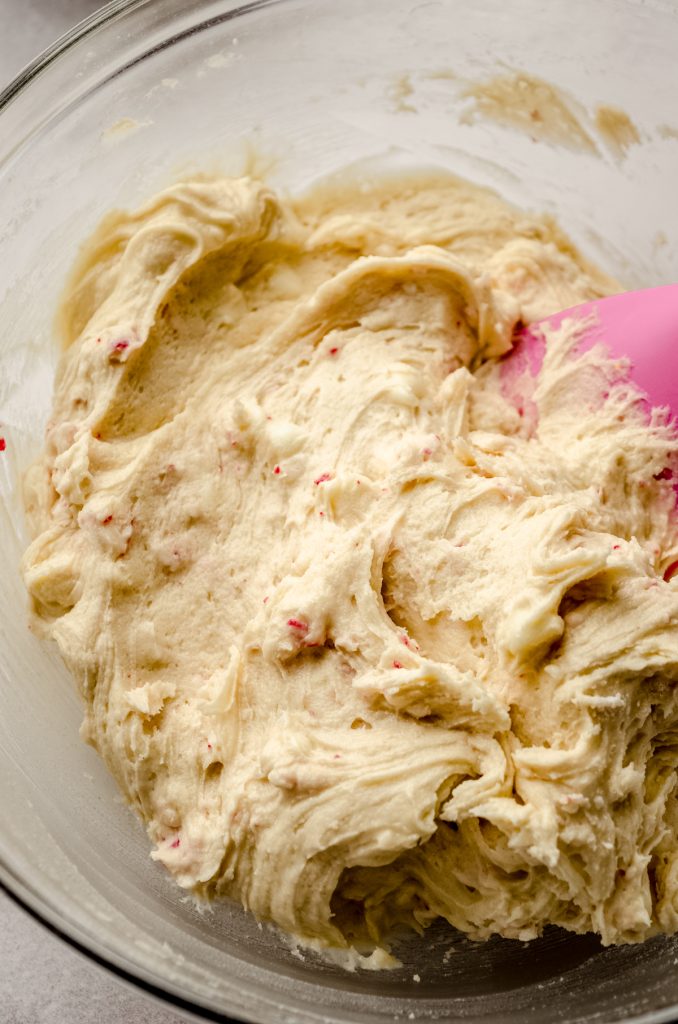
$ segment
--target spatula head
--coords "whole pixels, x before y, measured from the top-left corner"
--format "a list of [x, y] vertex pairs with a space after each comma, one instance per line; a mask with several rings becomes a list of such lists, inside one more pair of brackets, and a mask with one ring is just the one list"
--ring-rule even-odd
[[502, 367], [502, 379], [509, 386], [526, 373], [536, 376], [541, 366], [544, 350], [544, 339], [539, 329], [542, 324], [556, 329], [566, 318], [589, 322], [577, 347], [582, 352], [598, 343], [603, 343], [613, 358], [625, 357], [631, 361], [630, 379], [646, 396], [651, 406], [668, 408], [672, 420], [678, 423], [678, 284], [624, 293], [586, 303], [560, 312], [522, 331], [518, 338], [514, 351], [507, 356]]

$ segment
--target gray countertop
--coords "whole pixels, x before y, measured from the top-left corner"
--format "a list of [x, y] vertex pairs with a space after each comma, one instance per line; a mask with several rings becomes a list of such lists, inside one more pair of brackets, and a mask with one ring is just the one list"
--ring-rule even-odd
[[124, 984], [55, 937], [0, 891], [0, 1019], [3, 1024], [177, 1024], [188, 1019], [168, 1009]]
[[[0, 1019], [3, 1024], [175, 1024], [186, 1019], [127, 986], [55, 937], [0, 891]], [[27, 63], [63, 32], [101, 6], [99, 0], [0, 0], [0, 90]]]

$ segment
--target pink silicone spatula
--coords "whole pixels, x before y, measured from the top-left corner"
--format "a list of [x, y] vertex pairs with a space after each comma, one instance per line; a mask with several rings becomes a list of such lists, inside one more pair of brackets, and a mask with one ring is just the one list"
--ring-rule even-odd
[[[631, 364], [629, 378], [637, 388], [644, 392], [650, 405], [668, 407], [672, 422], [678, 423], [678, 284], [624, 293], [590, 302], [563, 311], [540, 322], [555, 328], [567, 318], [582, 320], [591, 318], [591, 325], [585, 327], [577, 349], [582, 352], [598, 343], [604, 344], [613, 358], [627, 357]], [[502, 382], [508, 395], [524, 374], [536, 377], [543, 359], [544, 342], [536, 323], [520, 331], [513, 350], [505, 357], [501, 368]]]

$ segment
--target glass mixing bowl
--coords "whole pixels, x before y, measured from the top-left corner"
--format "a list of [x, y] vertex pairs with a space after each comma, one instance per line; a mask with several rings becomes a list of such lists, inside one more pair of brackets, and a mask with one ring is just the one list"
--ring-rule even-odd
[[[524, 207], [551, 211], [585, 252], [630, 287], [678, 281], [678, 225], [674, 195], [678, 176], [678, 5], [667, 0], [473, 0], [260, 0], [241, 6], [230, 0], [135, 0], [110, 5], [57, 44], [0, 96], [0, 427], [7, 446], [0, 454], [0, 877], [18, 899], [91, 956], [165, 998], [216, 1020], [227, 1014], [257, 1022], [429, 1021], [509, 1022], [667, 1021], [678, 1012], [678, 941], [659, 937], [637, 947], [602, 949], [595, 939], [554, 932], [530, 944], [498, 940], [476, 945], [443, 928], [402, 946], [405, 968], [391, 973], [345, 973], [310, 955], [296, 956], [280, 937], [231, 905], [200, 913], [150, 859], [145, 833], [119, 801], [103, 763], [77, 738], [81, 714], [74, 687], [58, 657], [30, 634], [17, 562], [27, 539], [17, 490], [21, 471], [40, 446], [58, 353], [51, 326], [60, 290], [79, 243], [111, 206], [134, 206], [156, 189], [191, 171], [236, 173], [258, 167], [277, 188], [295, 190], [357, 159], [443, 167], [492, 187]], [[638, 141], [623, 154], [601, 144], [595, 153], [545, 143], [500, 123], [470, 117], [466, 85], [513, 68], [550, 80], [590, 112], [601, 103], [625, 109], [638, 129]]]

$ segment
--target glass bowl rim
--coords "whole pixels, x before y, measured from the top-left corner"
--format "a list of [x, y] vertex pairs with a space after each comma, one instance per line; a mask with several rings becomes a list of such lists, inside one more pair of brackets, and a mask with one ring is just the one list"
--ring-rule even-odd
[[66, 31], [21, 69], [0, 92], [0, 113], [45, 70], [63, 56], [63, 54], [85, 37], [120, 14], [137, 7], [145, 6], [150, 0], [110, 0], [101, 7]]

